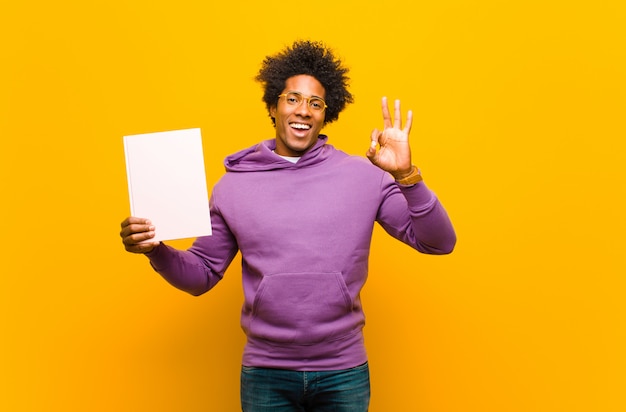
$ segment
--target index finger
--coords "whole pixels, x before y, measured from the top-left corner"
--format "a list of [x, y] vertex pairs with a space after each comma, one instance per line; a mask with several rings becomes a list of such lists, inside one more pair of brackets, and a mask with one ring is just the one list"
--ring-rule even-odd
[[391, 118], [388, 106], [387, 97], [383, 97], [382, 100], [382, 107], [383, 121], [384, 129], [390, 128], [392, 127]]
[[152, 223], [149, 219], [131, 216], [129, 217], [128, 217], [121, 223], [121, 227], [124, 228], [132, 224], [142, 224], [149, 225]]

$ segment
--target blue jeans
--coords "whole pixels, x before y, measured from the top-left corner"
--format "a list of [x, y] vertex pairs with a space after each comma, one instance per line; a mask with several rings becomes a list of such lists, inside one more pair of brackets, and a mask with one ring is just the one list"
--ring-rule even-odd
[[370, 396], [370, 384], [368, 363], [347, 370], [329, 371], [297, 371], [249, 367], [243, 366], [241, 373], [241, 403], [243, 412], [367, 412]]

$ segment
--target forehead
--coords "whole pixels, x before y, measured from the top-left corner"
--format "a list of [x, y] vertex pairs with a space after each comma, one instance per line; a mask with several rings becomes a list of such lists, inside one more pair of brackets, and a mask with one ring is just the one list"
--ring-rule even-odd
[[321, 83], [314, 77], [309, 75], [298, 75], [288, 78], [285, 82], [285, 90], [282, 92], [292, 91], [296, 91], [301, 93], [307, 96], [317, 96], [323, 98], [325, 97], [325, 90]]

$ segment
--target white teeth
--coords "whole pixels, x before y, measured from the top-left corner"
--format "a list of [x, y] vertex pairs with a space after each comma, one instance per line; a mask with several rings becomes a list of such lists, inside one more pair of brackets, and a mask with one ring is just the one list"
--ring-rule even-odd
[[302, 124], [292, 123], [290, 126], [297, 129], [301, 129], [306, 130], [310, 129], [310, 125]]

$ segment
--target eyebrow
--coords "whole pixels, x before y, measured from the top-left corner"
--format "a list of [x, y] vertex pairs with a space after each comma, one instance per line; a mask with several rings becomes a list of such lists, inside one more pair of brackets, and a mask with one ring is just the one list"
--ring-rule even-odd
[[307, 96], [303, 93], [298, 91], [292, 90], [290, 90], [283, 93], [296, 93], [301, 95], [305, 97], [313, 98], [317, 98], [323, 100], [325, 99], [321, 97], [316, 95]]

